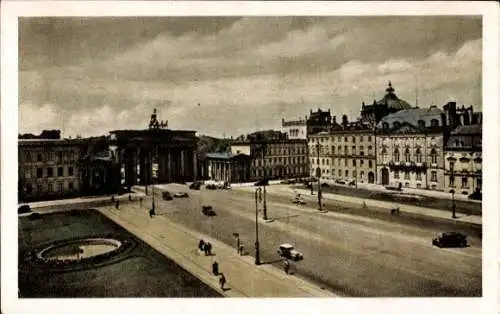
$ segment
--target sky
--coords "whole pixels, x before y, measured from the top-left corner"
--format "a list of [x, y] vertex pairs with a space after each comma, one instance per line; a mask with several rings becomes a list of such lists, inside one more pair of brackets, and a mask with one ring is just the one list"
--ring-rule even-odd
[[197, 130], [201, 134], [216, 136], [236, 136], [263, 129], [281, 129], [281, 119], [291, 120], [305, 117], [311, 110], [328, 109], [336, 116], [348, 115], [350, 120], [357, 119], [363, 101], [368, 104], [383, 97], [390, 80], [397, 95], [414, 106], [418, 95], [418, 107], [442, 106], [450, 100], [482, 111], [482, 23], [480, 17], [460, 16], [344, 17], [151, 17], [129, 18], [96, 17], [88, 18], [19, 18], [19, 133], [39, 133], [44, 129], [62, 129], [64, 137], [101, 135], [116, 129], [146, 129], [154, 107], [160, 120], [168, 120], [168, 128]]

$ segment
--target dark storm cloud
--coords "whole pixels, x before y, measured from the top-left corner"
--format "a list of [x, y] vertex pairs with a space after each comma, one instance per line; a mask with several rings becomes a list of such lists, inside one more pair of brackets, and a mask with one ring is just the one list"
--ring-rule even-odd
[[[472, 17], [393, 17], [379, 16], [375, 17], [218, 17], [104, 18], [30, 18], [20, 20], [20, 92], [21, 108], [63, 110], [74, 116], [74, 132], [92, 132], [78, 125], [79, 120], [91, 121], [98, 114], [121, 115], [121, 120], [106, 122], [110, 128], [123, 125], [141, 127], [145, 122], [137, 122], [138, 110], [151, 110], [155, 105], [166, 115], [175, 119], [178, 127], [209, 129], [218, 128], [236, 129], [253, 128], [255, 118], [243, 119], [235, 125], [220, 122], [239, 115], [245, 116], [251, 106], [257, 112], [264, 107], [268, 117], [259, 116], [258, 122], [262, 127], [273, 125], [283, 116], [302, 117], [309, 107], [330, 103], [334, 98], [336, 111], [357, 115], [361, 101], [381, 97], [387, 81], [392, 79], [399, 95], [410, 95], [414, 100], [415, 76], [420, 76], [421, 100], [441, 102], [458, 95], [468, 102], [480, 105], [480, 92], [464, 93], [460, 90], [469, 86], [476, 88], [481, 80], [481, 19]], [[206, 114], [194, 119], [192, 113], [201, 101]]]

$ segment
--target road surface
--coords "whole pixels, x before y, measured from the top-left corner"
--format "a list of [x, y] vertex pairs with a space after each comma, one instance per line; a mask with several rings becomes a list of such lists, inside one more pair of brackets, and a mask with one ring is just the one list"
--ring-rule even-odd
[[[268, 215], [274, 222], [259, 221], [259, 232], [262, 262], [280, 264], [276, 251], [280, 243], [291, 242], [306, 256], [303, 261], [292, 263], [292, 271], [296, 275], [305, 277], [321, 285], [335, 293], [347, 296], [385, 297], [408, 296], [481, 296], [481, 240], [473, 234], [469, 237], [470, 247], [458, 249], [439, 249], [431, 245], [431, 240], [442, 225], [417, 226], [337, 212], [320, 213], [313, 207], [295, 205], [271, 195], [268, 199]], [[172, 185], [167, 188], [170, 192], [184, 191], [189, 193], [189, 198], [175, 198], [171, 201], [162, 201], [157, 190], [157, 215], [165, 215], [177, 222], [229, 244], [235, 245], [234, 232], [239, 233], [242, 243], [250, 254], [254, 254], [255, 230], [255, 200], [252, 194], [228, 190], [189, 190], [187, 186]], [[201, 205], [213, 206], [217, 216], [207, 217], [201, 213]], [[150, 206], [150, 199], [142, 204]]]

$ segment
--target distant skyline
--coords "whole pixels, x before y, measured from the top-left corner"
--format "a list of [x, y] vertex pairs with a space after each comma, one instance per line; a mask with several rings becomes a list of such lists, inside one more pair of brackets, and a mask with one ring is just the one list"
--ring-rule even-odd
[[19, 24], [19, 98], [20, 104], [19, 133], [39, 133], [44, 129], [61, 128], [65, 137], [102, 135], [113, 129], [146, 128], [153, 108], [158, 108], [159, 120], [168, 120], [170, 128], [198, 130], [202, 134], [217, 136], [236, 136], [263, 129], [280, 129], [282, 117], [287, 120], [303, 118], [313, 109], [330, 109], [335, 116], [348, 115], [350, 120], [357, 118], [363, 101], [368, 104], [382, 97], [390, 80], [398, 96], [415, 107], [416, 89], [418, 84], [418, 105], [423, 108], [433, 104], [441, 107], [448, 101], [455, 101], [460, 105], [473, 105], [475, 110], [482, 110], [482, 25], [480, 17], [436, 16], [378, 17], [195, 17], [85, 18], [21, 18]]

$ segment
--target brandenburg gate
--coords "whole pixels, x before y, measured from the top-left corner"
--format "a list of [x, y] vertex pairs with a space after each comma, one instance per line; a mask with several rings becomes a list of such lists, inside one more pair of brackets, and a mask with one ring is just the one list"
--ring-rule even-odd
[[116, 162], [120, 167], [120, 182], [121, 186], [145, 185], [153, 183], [165, 183], [195, 181], [197, 168], [196, 161], [197, 138], [196, 131], [178, 130], [167, 129], [168, 122], [158, 122], [156, 108], [151, 116], [148, 130], [119, 130], [111, 131], [110, 144]]

